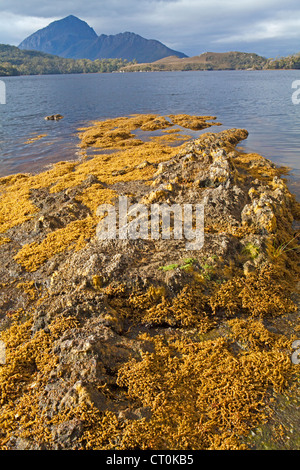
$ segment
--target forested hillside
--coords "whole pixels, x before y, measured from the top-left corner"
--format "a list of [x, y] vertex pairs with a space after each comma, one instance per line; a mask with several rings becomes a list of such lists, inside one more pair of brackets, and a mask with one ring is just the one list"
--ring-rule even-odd
[[56, 74], [83, 73], [99, 73], [116, 71], [125, 66], [130, 64], [127, 60], [117, 59], [105, 59], [92, 61], [87, 59], [67, 59], [36, 51], [21, 50], [14, 46], [4, 45], [0, 45], [0, 76], [23, 75]]

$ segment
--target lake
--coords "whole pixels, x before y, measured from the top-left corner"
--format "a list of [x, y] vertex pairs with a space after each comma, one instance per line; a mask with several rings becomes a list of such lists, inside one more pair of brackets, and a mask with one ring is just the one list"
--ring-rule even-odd
[[[235, 127], [248, 129], [249, 138], [241, 144], [242, 149], [259, 153], [280, 165], [289, 166], [291, 170], [289, 181], [290, 188], [300, 200], [300, 106], [292, 104], [292, 82], [300, 79], [300, 71], [281, 71], [225, 71], [128, 73], [59, 75], [12, 77], [0, 77], [6, 83], [6, 104], [0, 104], [0, 176], [23, 172], [33, 172], [41, 170], [51, 163], [77, 158], [78, 147], [77, 129], [87, 125], [92, 120], [123, 116], [135, 113], [175, 114], [180, 113], [215, 116], [224, 126], [211, 128], [215, 133], [225, 128]], [[65, 118], [60, 121], [44, 121], [45, 115], [61, 113]], [[29, 138], [42, 134], [47, 136], [30, 144], [25, 143]]]

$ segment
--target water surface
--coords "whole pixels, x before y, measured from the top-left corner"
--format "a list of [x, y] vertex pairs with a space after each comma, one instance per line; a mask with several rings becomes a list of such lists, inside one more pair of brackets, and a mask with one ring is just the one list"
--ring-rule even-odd
[[[39, 171], [49, 164], [58, 161], [78, 158], [78, 145], [77, 129], [94, 120], [140, 113], [176, 114], [181, 113], [216, 116], [223, 126], [212, 128], [216, 132], [225, 128], [237, 127], [248, 129], [249, 138], [241, 144], [246, 151], [255, 151], [270, 159], [279, 165], [289, 166], [292, 170], [289, 179], [291, 189], [300, 197], [300, 105], [292, 104], [292, 82], [300, 79], [300, 71], [229, 71], [175, 72], [88, 74], [9, 77], [1, 78], [6, 82], [7, 98], [7, 105], [0, 105], [0, 176], [21, 172]], [[45, 115], [61, 113], [65, 118], [57, 122], [44, 120]], [[25, 144], [28, 138], [46, 134], [43, 138], [31, 144]]]

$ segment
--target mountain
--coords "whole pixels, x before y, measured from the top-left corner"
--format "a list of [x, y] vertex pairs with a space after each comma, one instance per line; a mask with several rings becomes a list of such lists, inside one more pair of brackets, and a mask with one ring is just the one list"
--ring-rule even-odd
[[51, 23], [46, 27], [32, 34], [19, 44], [19, 48], [24, 50], [35, 50], [55, 55], [66, 58], [95, 60], [96, 59], [115, 58], [141, 62], [153, 62], [168, 56], [187, 57], [185, 54], [171, 49], [160, 42], [152, 39], [146, 39], [134, 33], [130, 32], [121, 33], [114, 35], [109, 35], [101, 34], [99, 37], [94, 30], [85, 22], [74, 16], [72, 15]]
[[72, 15], [71, 15], [61, 20], [55, 21], [46, 27], [34, 33], [24, 40], [19, 46], [20, 49], [35, 50], [63, 57], [67, 57], [65, 53], [72, 45], [76, 44], [80, 47], [85, 44], [95, 41], [97, 39], [97, 35], [93, 29], [85, 22]]
[[126, 66], [123, 70], [128, 72], [133, 71], [169, 71], [208, 70], [234, 70], [257, 69], [269, 68], [271, 66], [271, 62], [265, 58], [254, 53], [238, 52], [234, 51], [232, 52], [217, 53], [211, 52], [206, 52], [197, 56], [184, 58], [180, 58], [173, 56], [168, 57], [149, 63], [130, 65]]
[[159, 41], [146, 39], [132, 32], [127, 32], [114, 35], [100, 35], [95, 42], [89, 45], [86, 49], [88, 57], [93, 60], [104, 58], [119, 58], [126, 59], [130, 61], [135, 60], [138, 62], [152, 62], [171, 55], [174, 55], [178, 57], [186, 57], [186, 55], [184, 54], [170, 49]]

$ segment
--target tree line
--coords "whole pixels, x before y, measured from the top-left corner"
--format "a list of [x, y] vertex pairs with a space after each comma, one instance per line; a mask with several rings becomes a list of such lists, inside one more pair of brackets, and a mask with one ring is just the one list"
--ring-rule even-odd
[[136, 61], [130, 62], [123, 59], [98, 59], [94, 61], [87, 59], [67, 59], [36, 51], [29, 51], [21, 50], [14, 46], [0, 45], [0, 76], [38, 75], [43, 74], [61, 74], [84, 73], [106, 73], [118, 71], [124, 66], [136, 63]]
[[274, 58], [268, 59], [267, 63], [266, 68], [271, 69], [300, 69], [300, 54], [295, 54], [297, 55], [292, 55], [285, 57]]
[[300, 69], [300, 53], [284, 57], [272, 58], [266, 59], [255, 54], [237, 53], [224, 54], [226, 57], [219, 57], [215, 54], [207, 58], [205, 63], [193, 62], [189, 63], [185, 63], [180, 60], [176, 63], [144, 64], [138, 65], [136, 60], [130, 62], [124, 59], [98, 59], [93, 61], [88, 59], [68, 59], [36, 51], [32, 51], [22, 50], [14, 46], [0, 44], [0, 76], [11, 76], [30, 75], [53, 74], [94, 73], [107, 73], [121, 71], [125, 67], [124, 71], [135, 71], [140, 70], [144, 71], [167, 70], [222, 70], [245, 69], [249, 68], [261, 70], [262, 69]]

